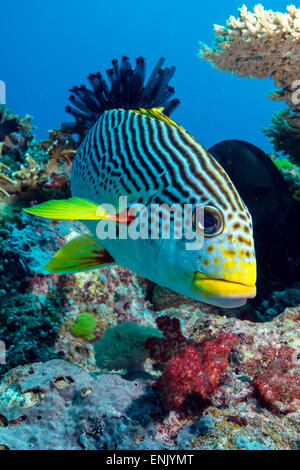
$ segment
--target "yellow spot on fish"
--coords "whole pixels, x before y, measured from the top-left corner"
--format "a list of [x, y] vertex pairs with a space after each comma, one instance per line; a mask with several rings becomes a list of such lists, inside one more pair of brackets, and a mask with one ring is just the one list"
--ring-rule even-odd
[[212, 252], [214, 250], [214, 246], [213, 245], [209, 245], [207, 248], [208, 253], [209, 252]]
[[208, 266], [209, 265], [209, 261], [210, 260], [206, 259], [204, 261], [204, 266]]

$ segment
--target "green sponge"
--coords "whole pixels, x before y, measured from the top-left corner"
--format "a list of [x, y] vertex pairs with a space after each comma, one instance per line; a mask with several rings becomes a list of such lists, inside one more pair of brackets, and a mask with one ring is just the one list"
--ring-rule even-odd
[[94, 330], [96, 326], [96, 320], [92, 314], [88, 313], [82, 313], [77, 316], [75, 323], [73, 323], [70, 327], [72, 334], [76, 336], [80, 336], [86, 339], [87, 340], [91, 340], [95, 338], [94, 331]]
[[146, 340], [150, 337], [162, 337], [162, 334], [157, 328], [141, 326], [134, 322], [128, 321], [107, 329], [101, 339], [95, 343], [94, 347], [95, 355], [95, 359], [98, 367], [102, 369], [113, 370], [143, 369], [143, 364], [148, 356], [148, 352], [145, 347]]

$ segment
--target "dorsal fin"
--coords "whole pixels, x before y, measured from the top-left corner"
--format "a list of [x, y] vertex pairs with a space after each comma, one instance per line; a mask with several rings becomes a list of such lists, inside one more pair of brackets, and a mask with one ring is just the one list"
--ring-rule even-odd
[[62, 130], [67, 133], [75, 134], [79, 134], [80, 138], [84, 137], [88, 131], [104, 112], [113, 109], [137, 110], [141, 108], [143, 109], [164, 108], [164, 115], [169, 115], [179, 105], [179, 99], [171, 99], [175, 89], [168, 85], [175, 72], [175, 67], [166, 68], [162, 68], [164, 58], [159, 59], [150, 76], [145, 84], [145, 61], [143, 57], [137, 58], [135, 69], [133, 69], [128, 58], [125, 55], [119, 63], [115, 58], [112, 62], [113, 67], [106, 71], [108, 78], [107, 82], [100, 72], [90, 75], [88, 79], [92, 88], [90, 89], [83, 85], [74, 87], [70, 90], [72, 93], [69, 99], [72, 105], [66, 107], [66, 111], [75, 118], [75, 123], [62, 123]]
[[133, 112], [147, 116], [147, 117], [156, 119], [161, 121], [177, 129], [181, 132], [183, 133], [187, 133], [187, 131], [181, 126], [171, 119], [170, 117], [163, 113], [164, 109], [165, 108], [162, 107], [158, 108], [146, 109], [140, 108], [136, 110], [130, 110]]

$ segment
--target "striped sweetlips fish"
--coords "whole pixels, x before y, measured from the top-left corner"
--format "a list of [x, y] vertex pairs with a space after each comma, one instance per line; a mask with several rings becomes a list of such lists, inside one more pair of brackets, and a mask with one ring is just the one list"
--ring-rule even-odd
[[[168, 117], [179, 103], [178, 99], [170, 99], [174, 91], [168, 84], [176, 68], [162, 68], [164, 58], [160, 59], [145, 85], [145, 63], [142, 57], [136, 59], [136, 68], [132, 68], [128, 58], [124, 57], [119, 65], [116, 60], [112, 61], [114, 67], [107, 71], [109, 84], [100, 73], [88, 76], [92, 89], [82, 86], [73, 88], [70, 100], [73, 104], [65, 109], [75, 117], [75, 122], [63, 125], [66, 132], [80, 134], [82, 141], [73, 162], [71, 180], [72, 198], [65, 200], [55, 200], [40, 204], [25, 211], [38, 216], [59, 219], [83, 220], [90, 232], [68, 242], [56, 253], [46, 267], [49, 272], [71, 273], [98, 268], [115, 263], [123, 266], [159, 284], [182, 294], [209, 304], [224, 307], [237, 307], [243, 305], [247, 299], [255, 296], [256, 266], [251, 216], [229, 177], [220, 165], [190, 134]], [[141, 203], [148, 222], [148, 214], [153, 214], [156, 226], [167, 215], [163, 212], [157, 214], [157, 207], [176, 205], [190, 207], [190, 217], [194, 223], [195, 237], [202, 237], [203, 241], [199, 249], [187, 249], [185, 236], [164, 237], [162, 227], [159, 237], [122, 237], [118, 235], [125, 227], [129, 229], [136, 219], [130, 212], [130, 207]], [[99, 221], [106, 223], [114, 222], [117, 227], [117, 237], [99, 237]], [[118, 197], [126, 197], [129, 210], [121, 211]], [[169, 229], [176, 234], [176, 217], [169, 217]], [[197, 209], [204, 206], [203, 223], [198, 222]], [[115, 208], [115, 212], [107, 210], [107, 204]], [[154, 224], [151, 218], [147, 231]]]

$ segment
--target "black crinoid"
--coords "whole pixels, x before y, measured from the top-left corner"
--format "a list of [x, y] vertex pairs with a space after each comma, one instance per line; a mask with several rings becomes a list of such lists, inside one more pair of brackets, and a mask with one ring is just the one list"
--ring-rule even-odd
[[117, 59], [112, 60], [112, 68], [106, 71], [107, 77], [107, 81], [100, 72], [89, 75], [88, 80], [91, 86], [91, 90], [84, 85], [74, 87], [70, 90], [72, 94], [69, 99], [72, 105], [66, 106], [66, 111], [75, 118], [75, 122], [62, 124], [62, 130], [69, 134], [78, 134], [81, 141], [87, 132], [105, 111], [111, 109], [136, 109], [140, 108], [149, 109], [156, 107], [163, 107], [165, 115], [170, 115], [179, 103], [178, 99], [171, 99], [174, 93], [174, 88], [168, 85], [175, 72], [175, 66], [163, 68], [164, 58], [160, 58], [145, 84], [145, 78], [146, 72], [145, 59], [142, 57], [137, 58], [134, 70], [127, 56], [123, 56], [119, 64]]

